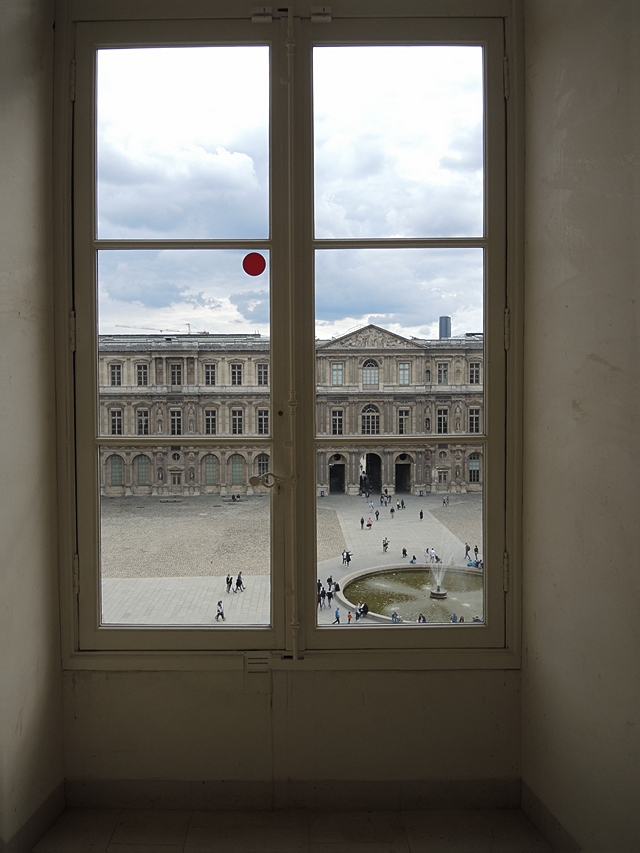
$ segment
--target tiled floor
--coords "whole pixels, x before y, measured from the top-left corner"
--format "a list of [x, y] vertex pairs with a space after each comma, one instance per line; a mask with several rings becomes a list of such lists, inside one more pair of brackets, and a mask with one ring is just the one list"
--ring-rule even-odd
[[224, 812], [175, 810], [107, 809], [67, 809], [34, 848], [34, 853], [169, 853], [297, 853], [425, 853], [435, 851], [452, 853], [552, 853], [552, 849], [521, 811], [508, 809], [396, 811], [300, 811]]

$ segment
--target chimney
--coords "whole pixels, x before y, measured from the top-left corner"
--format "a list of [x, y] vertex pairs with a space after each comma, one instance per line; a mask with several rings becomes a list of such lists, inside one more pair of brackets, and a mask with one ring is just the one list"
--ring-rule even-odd
[[440, 340], [447, 339], [451, 337], [451, 316], [441, 316], [439, 319], [439, 336]]

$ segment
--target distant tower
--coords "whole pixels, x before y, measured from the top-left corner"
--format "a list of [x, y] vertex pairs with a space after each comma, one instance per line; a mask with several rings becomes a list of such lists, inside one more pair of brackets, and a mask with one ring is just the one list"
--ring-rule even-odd
[[451, 316], [441, 316], [439, 319], [439, 339], [447, 339], [451, 337]]

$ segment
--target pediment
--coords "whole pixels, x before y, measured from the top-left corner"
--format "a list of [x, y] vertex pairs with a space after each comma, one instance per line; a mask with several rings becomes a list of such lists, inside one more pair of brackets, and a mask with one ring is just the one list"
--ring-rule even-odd
[[371, 324], [363, 328], [335, 339], [322, 346], [323, 350], [340, 349], [415, 349], [417, 343]]

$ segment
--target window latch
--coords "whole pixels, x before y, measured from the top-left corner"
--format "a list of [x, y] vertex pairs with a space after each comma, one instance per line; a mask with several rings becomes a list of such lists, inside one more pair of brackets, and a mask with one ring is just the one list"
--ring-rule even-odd
[[272, 23], [272, 7], [252, 7], [252, 23], [265, 23], [269, 24]]

